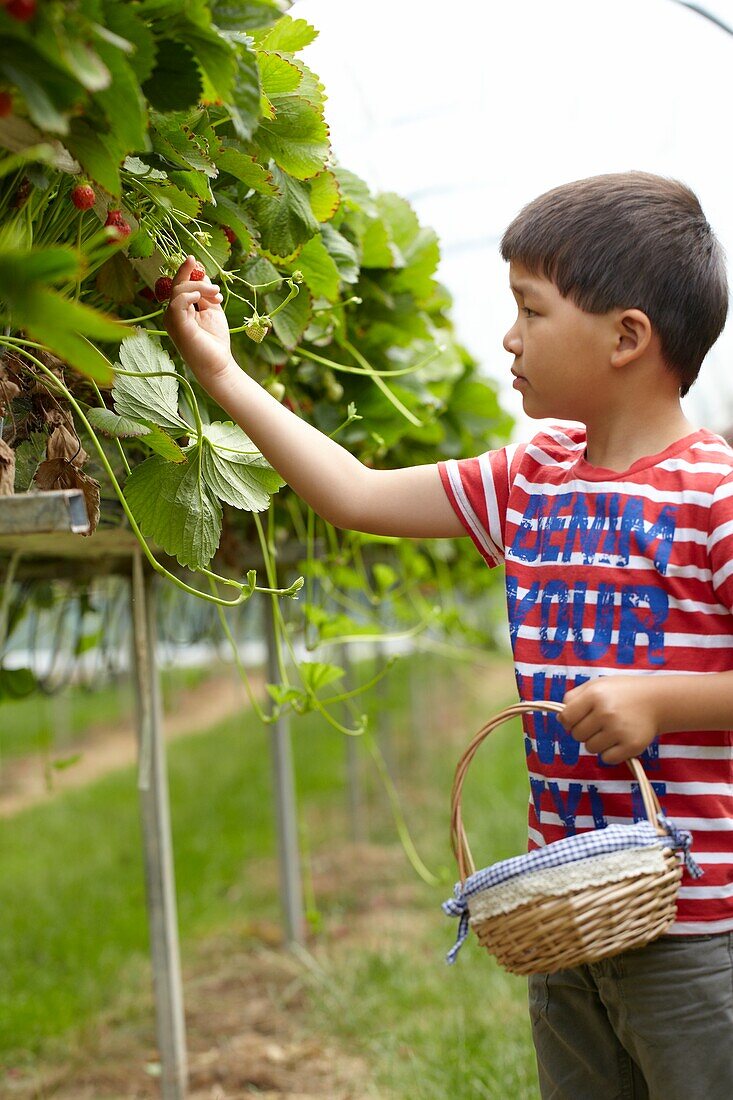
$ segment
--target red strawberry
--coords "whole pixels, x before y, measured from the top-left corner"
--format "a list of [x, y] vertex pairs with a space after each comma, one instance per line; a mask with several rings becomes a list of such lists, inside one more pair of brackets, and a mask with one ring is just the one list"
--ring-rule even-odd
[[6, 10], [11, 17], [21, 22], [26, 22], [32, 19], [36, 13], [37, 4], [37, 0], [9, 0], [5, 5]]
[[72, 189], [71, 194], [71, 199], [76, 208], [82, 211], [92, 208], [96, 200], [96, 195], [93, 189], [90, 185], [79, 184]]
[[192, 269], [189, 275], [189, 279], [192, 281], [200, 281], [204, 279], [206, 275], [204, 268], [200, 264], [196, 264]]
[[109, 210], [104, 226], [112, 226], [116, 231], [115, 237], [109, 238], [112, 240], [116, 239], [119, 240], [123, 239], [130, 235], [131, 228], [123, 216], [120, 210]]
[[168, 300], [170, 298], [172, 289], [173, 281], [170, 276], [163, 276], [158, 279], [155, 284], [155, 296], [158, 301]]
[[11, 92], [4, 90], [0, 92], [0, 118], [11, 116], [13, 109], [13, 102]]
[[154, 292], [149, 286], [144, 286], [140, 292], [140, 296], [150, 301], [156, 301], [156, 297]]
[[236, 242], [237, 238], [232, 228], [226, 225], [222, 225], [221, 228], [227, 239], [230, 244], [234, 244]]

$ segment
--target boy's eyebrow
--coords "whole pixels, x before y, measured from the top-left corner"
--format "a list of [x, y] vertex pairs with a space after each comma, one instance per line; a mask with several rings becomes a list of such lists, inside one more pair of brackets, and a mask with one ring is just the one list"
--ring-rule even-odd
[[541, 297], [542, 293], [537, 285], [530, 282], [518, 282], [514, 283], [510, 282], [510, 288], [523, 297], [527, 292], [537, 297]]

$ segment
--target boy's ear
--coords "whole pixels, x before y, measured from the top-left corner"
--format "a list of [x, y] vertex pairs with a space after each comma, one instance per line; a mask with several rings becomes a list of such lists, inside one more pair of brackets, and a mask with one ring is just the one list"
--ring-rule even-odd
[[644, 355], [652, 342], [653, 334], [652, 326], [647, 315], [639, 309], [628, 309], [619, 312], [615, 322], [615, 344], [610, 360], [612, 367], [622, 367]]

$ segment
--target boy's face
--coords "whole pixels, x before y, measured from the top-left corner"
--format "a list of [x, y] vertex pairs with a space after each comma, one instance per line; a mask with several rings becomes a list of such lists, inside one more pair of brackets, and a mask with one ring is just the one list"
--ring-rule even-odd
[[590, 314], [580, 309], [569, 299], [563, 298], [553, 283], [544, 277], [532, 274], [520, 263], [512, 261], [510, 265], [510, 285], [518, 307], [518, 317], [503, 339], [504, 348], [515, 356], [511, 371], [516, 376], [514, 387], [522, 393], [524, 413], [533, 418], [553, 417], [587, 422], [604, 402], [610, 369], [609, 362], [615, 343], [615, 331], [608, 315]]

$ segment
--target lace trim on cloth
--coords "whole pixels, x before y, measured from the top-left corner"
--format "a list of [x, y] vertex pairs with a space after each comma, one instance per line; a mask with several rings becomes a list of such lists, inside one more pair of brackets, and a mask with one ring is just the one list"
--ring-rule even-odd
[[558, 867], [551, 867], [519, 876], [488, 888], [470, 899], [470, 925], [500, 913], [507, 913], [519, 906], [542, 896], [562, 896], [589, 886], [598, 886], [647, 873], [664, 872], [666, 865], [663, 850], [656, 844], [652, 847], [613, 852], [581, 860]]

